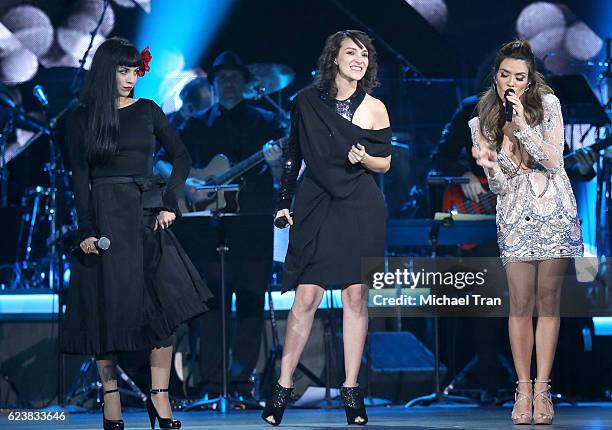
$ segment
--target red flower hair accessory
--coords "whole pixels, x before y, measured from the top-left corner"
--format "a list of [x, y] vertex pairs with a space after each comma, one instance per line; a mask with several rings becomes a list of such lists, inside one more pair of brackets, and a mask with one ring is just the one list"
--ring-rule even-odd
[[137, 72], [138, 76], [143, 77], [146, 72], [150, 71], [149, 62], [151, 61], [152, 57], [152, 56], [149, 50], [149, 46], [147, 46], [141, 53], [141, 60], [142, 58], [141, 64]]

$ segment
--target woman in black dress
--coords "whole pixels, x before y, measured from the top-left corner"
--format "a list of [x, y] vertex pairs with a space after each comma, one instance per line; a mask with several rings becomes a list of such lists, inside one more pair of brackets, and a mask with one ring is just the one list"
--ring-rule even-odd
[[[113, 38], [106, 41], [96, 50], [78, 108], [73, 113], [68, 124], [67, 141], [78, 220], [78, 240], [82, 251], [72, 256], [71, 277], [61, 343], [63, 352], [95, 355], [104, 391], [103, 424], [105, 429], [123, 429], [120, 400], [117, 388], [116, 355], [118, 351], [150, 350], [152, 396], [146, 402], [153, 429], [157, 418], [161, 428], [180, 428], [181, 422], [173, 419], [167, 393], [175, 329], [180, 323], [207, 310], [204, 303], [211, 295], [169, 228], [179, 214], [177, 202], [191, 165], [190, 156], [159, 107], [152, 100], [132, 98], [134, 83], [148, 68], [150, 57], [147, 49], [141, 54], [126, 40]], [[156, 140], [172, 155], [174, 168], [167, 184], [151, 174]], [[110, 249], [103, 251], [96, 248], [96, 240], [103, 236], [110, 239]]]
[[[315, 85], [307, 88], [298, 95], [292, 111], [291, 136], [285, 154], [281, 193], [277, 218], [285, 217], [291, 226], [288, 251], [283, 272], [283, 291], [296, 288], [295, 299], [289, 314], [281, 367], [281, 375], [262, 414], [264, 420], [273, 425], [279, 425], [292, 391], [292, 377], [311, 330], [314, 315], [326, 288], [342, 287], [344, 349], [346, 376], [341, 392], [348, 424], [365, 424], [368, 420], [357, 381], [367, 330], [368, 319], [367, 302], [367, 287], [361, 282], [361, 257], [380, 257], [384, 255], [386, 211], [384, 199], [374, 180], [373, 172], [385, 173], [390, 168], [391, 136], [388, 114], [383, 103], [368, 94], [377, 86], [376, 54], [370, 38], [363, 31], [339, 31], [328, 38], [320, 58]], [[296, 195], [293, 218], [289, 210], [302, 160], [306, 165], [303, 181]]]

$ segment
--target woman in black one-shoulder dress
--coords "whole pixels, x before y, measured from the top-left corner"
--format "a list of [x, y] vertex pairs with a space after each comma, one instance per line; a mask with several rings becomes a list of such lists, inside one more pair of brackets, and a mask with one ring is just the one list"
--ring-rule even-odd
[[[180, 214], [177, 203], [191, 165], [190, 156], [159, 107], [152, 100], [131, 98], [136, 79], [148, 69], [148, 50], [139, 53], [128, 41], [113, 38], [106, 41], [96, 50], [79, 105], [68, 122], [67, 142], [78, 221], [78, 240], [82, 252], [74, 254], [71, 263], [71, 277], [61, 339], [62, 352], [95, 355], [104, 391], [103, 423], [105, 429], [123, 429], [116, 371], [116, 353], [120, 351], [150, 350], [152, 395], [147, 401], [147, 409], [153, 427], [156, 417], [161, 428], [180, 428], [181, 422], [173, 419], [167, 393], [175, 328], [182, 322], [205, 311], [210, 292], [172, 233], [168, 228]], [[167, 184], [152, 175], [153, 155], [157, 139], [173, 159], [173, 170]], [[97, 250], [96, 240], [103, 236], [110, 239], [110, 249]]]
[[[275, 385], [261, 418], [273, 425], [279, 425], [292, 391], [292, 377], [311, 330], [314, 315], [326, 288], [342, 287], [344, 349], [346, 378], [341, 390], [348, 424], [365, 424], [368, 419], [357, 381], [367, 330], [367, 288], [361, 281], [361, 258], [366, 257], [384, 257], [386, 208], [382, 194], [374, 181], [373, 172], [385, 173], [390, 167], [391, 135], [388, 116], [384, 104], [368, 94], [377, 84], [375, 51], [370, 38], [363, 32], [350, 30], [338, 32], [328, 38], [319, 61], [319, 68], [315, 85], [305, 89], [297, 96], [292, 112], [291, 136], [286, 150], [277, 218], [285, 217], [291, 226], [288, 250], [283, 271], [283, 291], [296, 288], [295, 299], [289, 315], [279, 381]], [[306, 166], [302, 182], [295, 197], [293, 218], [289, 210], [302, 160]]]

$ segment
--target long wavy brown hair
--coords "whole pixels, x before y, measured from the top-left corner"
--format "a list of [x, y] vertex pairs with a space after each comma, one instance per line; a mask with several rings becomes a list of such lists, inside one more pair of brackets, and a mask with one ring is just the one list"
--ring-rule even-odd
[[[528, 71], [528, 87], [520, 98], [524, 107], [525, 119], [528, 125], [535, 126], [543, 121], [544, 113], [542, 99], [545, 94], [553, 93], [552, 89], [545, 83], [543, 75], [537, 71], [535, 56], [528, 41], [517, 39], [502, 46], [498, 52], [491, 71], [488, 88], [482, 94], [478, 102], [477, 109], [480, 120], [480, 126], [482, 134], [490, 143], [495, 145], [497, 152], [501, 150], [503, 138], [503, 128], [505, 124], [505, 119], [503, 102], [498, 95], [494, 79], [498, 72], [501, 63], [507, 58], [522, 60], [527, 63]], [[521, 154], [525, 152], [521, 148]]]
[[337, 93], [337, 88], [335, 83], [335, 79], [338, 72], [338, 66], [333, 62], [338, 56], [341, 44], [346, 38], [350, 38], [354, 43], [362, 49], [365, 47], [368, 52], [368, 67], [364, 76], [359, 82], [358, 85], [369, 94], [380, 85], [377, 76], [378, 69], [377, 58], [377, 54], [371, 39], [366, 33], [356, 30], [345, 30], [336, 32], [327, 38], [322, 52], [318, 60], [318, 68], [315, 78], [315, 85], [320, 89], [328, 93], [330, 97], [335, 97]]

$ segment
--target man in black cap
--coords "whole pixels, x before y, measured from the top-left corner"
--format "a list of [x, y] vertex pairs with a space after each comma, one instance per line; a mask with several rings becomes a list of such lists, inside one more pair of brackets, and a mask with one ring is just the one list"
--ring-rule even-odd
[[[241, 395], [248, 395], [252, 387], [251, 376], [258, 360], [263, 324], [264, 295], [271, 276], [274, 202], [274, 184], [279, 182], [282, 166], [281, 161], [282, 149], [267, 142], [282, 137], [285, 133], [275, 115], [244, 100], [243, 93], [252, 75], [234, 52], [222, 52], [215, 60], [207, 77], [219, 102], [202, 112], [193, 114], [178, 131], [192, 158], [194, 168], [204, 168], [216, 154], [225, 154], [233, 164], [245, 159], [256, 152], [263, 150], [265, 161], [244, 174], [239, 199], [240, 217], [224, 217], [225, 235], [230, 250], [227, 254], [226, 279], [227, 310], [231, 309], [232, 292], [236, 295], [237, 324], [233, 333], [230, 388]], [[202, 381], [201, 390], [210, 394], [221, 393], [221, 359], [222, 355], [219, 268], [217, 255], [200, 249], [192, 258], [207, 280], [215, 298], [208, 302], [211, 310], [200, 317], [192, 327], [197, 326], [200, 338], [199, 370]], [[201, 201], [206, 192], [194, 190], [200, 182], [197, 178], [189, 177], [184, 194], [193, 202]], [[163, 151], [158, 155], [157, 170], [163, 173], [169, 172], [170, 166]]]

